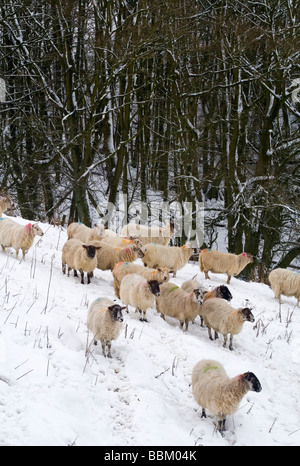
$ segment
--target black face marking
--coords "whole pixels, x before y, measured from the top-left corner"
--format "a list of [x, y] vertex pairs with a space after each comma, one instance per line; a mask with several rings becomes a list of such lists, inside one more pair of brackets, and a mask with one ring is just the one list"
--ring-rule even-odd
[[207, 292], [200, 289], [201, 288], [197, 288], [193, 290], [194, 294], [199, 305], [202, 305], [204, 300], [204, 297], [206, 293]]
[[243, 374], [243, 377], [248, 383], [251, 391], [260, 392], [262, 389], [262, 387], [258, 379], [255, 375], [255, 374], [251, 372], [246, 372], [248, 373]]
[[160, 296], [160, 292], [159, 283], [157, 280], [152, 280], [148, 281], [150, 292], [156, 296]]
[[88, 258], [93, 259], [95, 257], [96, 253], [97, 250], [101, 248], [99, 247], [98, 247], [90, 245], [83, 245], [83, 249], [84, 248], [86, 249]]
[[250, 309], [248, 308], [244, 308], [243, 310], [242, 308], [242, 313], [245, 321], [254, 322], [255, 320], [255, 319]]
[[223, 285], [222, 285], [218, 287], [219, 292], [222, 298], [228, 301], [232, 300], [232, 298], [233, 298], [231, 293], [227, 286]]
[[123, 309], [121, 306], [117, 305], [113, 305], [108, 308], [110, 312], [112, 320], [115, 321], [123, 322], [123, 317], [122, 310]]

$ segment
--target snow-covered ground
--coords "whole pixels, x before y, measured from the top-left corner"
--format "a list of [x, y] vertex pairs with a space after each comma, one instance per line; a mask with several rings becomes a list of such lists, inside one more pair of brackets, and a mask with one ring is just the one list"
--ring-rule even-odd
[[[232, 306], [238, 306], [248, 299], [252, 305], [256, 320], [255, 324], [245, 323], [243, 331], [233, 339], [234, 352], [222, 347], [222, 338], [213, 342], [208, 339], [207, 330], [200, 327], [199, 321], [190, 325], [188, 333], [183, 332], [175, 320], [168, 318], [164, 322], [153, 308], [147, 312], [149, 323], [141, 323], [133, 309], [125, 317], [124, 330], [112, 347], [113, 360], [102, 357], [101, 345], [93, 346], [90, 353], [86, 354], [87, 345], [91, 340], [85, 324], [88, 308], [94, 299], [105, 296], [115, 299], [111, 272], [97, 270], [91, 285], [81, 285], [78, 278], [63, 276], [61, 269], [61, 250], [66, 238], [66, 232], [56, 227], [40, 224], [45, 234], [28, 253], [26, 263], [15, 259], [12, 251], [0, 252], [0, 446], [47, 445], [161, 446], [240, 445], [300, 445], [300, 411], [299, 398], [300, 376], [300, 311], [294, 298], [284, 298], [279, 318], [279, 305], [268, 286], [256, 283], [247, 283], [233, 278], [230, 287], [233, 297]], [[249, 371], [255, 372], [263, 387], [260, 393], [249, 392], [243, 400], [238, 411], [227, 419], [227, 431], [223, 437], [216, 431], [213, 417], [201, 418], [201, 410], [193, 399], [191, 387], [191, 374], [194, 364], [203, 358], [216, 359], [222, 363], [230, 376]], [[205, 280], [197, 264], [187, 264], [172, 281], [179, 285], [198, 273], [198, 279]], [[212, 279], [204, 282], [208, 287], [225, 283], [225, 276], [212, 274]], [[26, 224], [26, 220], [16, 219], [19, 223]]]

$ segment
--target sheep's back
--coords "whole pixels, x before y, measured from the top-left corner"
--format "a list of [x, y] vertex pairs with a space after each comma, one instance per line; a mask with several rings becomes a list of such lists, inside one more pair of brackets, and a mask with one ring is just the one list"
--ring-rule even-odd
[[296, 297], [300, 295], [300, 275], [286, 269], [279, 268], [273, 270], [269, 275], [269, 279], [271, 286], [273, 290], [278, 288], [281, 293], [287, 296], [295, 295]]
[[228, 382], [229, 378], [223, 367], [218, 361], [212, 360], [202, 360], [195, 365], [192, 372], [192, 388], [194, 397], [198, 404], [204, 408], [209, 410], [212, 414], [216, 415], [220, 414], [219, 410], [220, 406], [220, 401], [222, 398], [222, 386]]

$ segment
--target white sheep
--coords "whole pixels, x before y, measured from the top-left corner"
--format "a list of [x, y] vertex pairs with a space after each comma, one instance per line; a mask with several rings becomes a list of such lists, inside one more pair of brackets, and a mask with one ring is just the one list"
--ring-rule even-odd
[[23, 255], [22, 257], [24, 261], [26, 254], [33, 244], [35, 236], [41, 236], [45, 235], [37, 223], [33, 224], [29, 223], [25, 226], [19, 224], [12, 220], [8, 219], [1, 219], [0, 224], [0, 242], [3, 252], [8, 247], [12, 247], [16, 252], [16, 258], [18, 258], [19, 252], [21, 248]]
[[130, 223], [122, 228], [121, 234], [125, 236], [137, 236], [142, 240], [144, 244], [153, 243], [164, 245], [168, 245], [172, 237], [174, 232], [174, 224], [172, 221], [164, 227], [150, 227], [146, 225]]
[[192, 373], [192, 388], [194, 399], [202, 408], [202, 417], [206, 417], [206, 408], [213, 415], [218, 418], [218, 422], [217, 429], [222, 433], [225, 429], [226, 416], [234, 414], [237, 410], [242, 399], [249, 391], [260, 392], [262, 389], [259, 379], [251, 372], [247, 372], [239, 375], [233, 378], [229, 378], [224, 368], [218, 361], [212, 360], [200, 360], [194, 367]]
[[[91, 305], [88, 312], [87, 321], [87, 327], [92, 332], [95, 346], [98, 340], [101, 342], [103, 355], [111, 358], [111, 341], [117, 339], [121, 332], [123, 324], [123, 318], [122, 311], [126, 307], [122, 307], [107, 298], [97, 298]], [[107, 355], [106, 352], [106, 347], [107, 349]]]
[[268, 276], [272, 289], [275, 293], [275, 297], [281, 304], [281, 294], [289, 297], [292, 296], [297, 299], [297, 305], [299, 305], [300, 297], [300, 274], [281, 268], [277, 268], [270, 272], [269, 277]]
[[[182, 289], [188, 292], [190, 292], [195, 289], [197, 289], [203, 293], [203, 304], [207, 300], [211, 298], [221, 298], [227, 300], [225, 301], [229, 301], [232, 299], [232, 295], [230, 291], [227, 286], [223, 285], [216, 287], [210, 291], [194, 279], [189, 280], [184, 282], [181, 286]], [[201, 326], [203, 327], [202, 305], [199, 311], [199, 315], [201, 320]]]
[[[212, 328], [217, 332], [223, 333], [224, 341], [223, 347], [225, 348], [227, 343], [227, 335], [230, 334], [229, 350], [233, 350], [232, 341], [233, 343], [233, 336], [240, 333], [246, 321], [253, 322], [255, 321], [253, 314], [249, 308], [233, 308], [228, 302], [223, 299], [217, 298], [212, 298], [203, 302], [201, 311], [204, 319], [204, 323], [208, 328], [209, 337], [212, 341], [211, 328]], [[215, 332], [215, 340], [219, 335]]]
[[101, 239], [102, 244], [106, 244], [110, 246], [115, 248], [119, 248], [123, 249], [133, 244], [134, 244], [138, 247], [144, 252], [145, 248], [143, 243], [139, 238], [135, 237], [128, 237], [118, 236], [114, 237], [108, 236], [107, 237], [103, 237], [102, 241]]
[[8, 197], [4, 196], [0, 196], [0, 218], [2, 218], [3, 213], [8, 209], [12, 208], [13, 207], [13, 203], [11, 199]]
[[87, 244], [94, 240], [98, 240], [102, 238], [104, 233], [104, 226], [102, 225], [98, 226], [96, 224], [94, 228], [87, 227], [86, 225], [80, 223], [72, 222], [68, 227], [67, 231], [68, 239], [78, 239]]
[[165, 320], [165, 315], [177, 319], [180, 323], [180, 328], [183, 329], [184, 323], [186, 332], [188, 329], [189, 322], [194, 320], [200, 313], [201, 306], [203, 302], [203, 292], [197, 288], [189, 292], [188, 292], [180, 288], [175, 284], [170, 282], [169, 283], [165, 283], [160, 286], [160, 296], [156, 298], [156, 310], [160, 313], [162, 318]]
[[139, 311], [141, 315], [140, 321], [147, 322], [146, 316], [146, 312], [148, 308], [153, 307], [155, 303], [155, 296], [160, 296], [160, 286], [157, 280], [147, 280], [142, 276], [135, 273], [126, 275], [122, 280], [120, 288], [120, 298], [122, 302], [126, 305], [128, 313], [128, 305], [132, 306], [136, 308], [136, 312]]
[[209, 279], [208, 271], [215, 273], [226, 273], [228, 277], [227, 284], [229, 284], [232, 276], [237, 276], [248, 264], [253, 262], [253, 258], [251, 254], [243, 253], [239, 254], [239, 255], [217, 251], [213, 251], [209, 249], [204, 249], [199, 253], [200, 270], [205, 273], [205, 278]]
[[74, 276], [77, 276], [77, 271], [79, 271], [81, 275], [81, 283], [84, 284], [84, 272], [88, 273], [87, 274], [87, 283], [90, 284], [90, 279], [93, 275], [93, 272], [97, 266], [97, 257], [96, 253], [99, 248], [98, 246], [84, 244], [81, 240], [77, 239], [70, 239], [64, 244], [62, 252], [62, 268], [64, 275], [66, 272], [66, 267], [68, 267], [68, 276], [70, 275], [70, 271], [74, 269]]
[[135, 263], [125, 262], [120, 262], [115, 265], [112, 273], [113, 275], [114, 283], [114, 288], [116, 296], [120, 299], [120, 286], [123, 278], [128, 274], [133, 273], [137, 273], [142, 276], [147, 280], [156, 280], [160, 283], [169, 282], [170, 276], [169, 269], [165, 268], [151, 269]]
[[158, 269], [156, 268], [166, 267], [173, 273], [173, 277], [175, 277], [178, 270], [179, 270], [185, 266], [194, 252], [194, 250], [188, 243], [182, 247], [168, 246], [159, 245], [159, 244], [150, 243], [145, 245], [145, 253], [142, 259], [144, 265], [153, 268]]
[[138, 247], [134, 242], [128, 246], [124, 248], [112, 247], [106, 244], [101, 241], [92, 241], [91, 243], [99, 248], [97, 255], [97, 268], [101, 270], [113, 270], [115, 265], [119, 262], [134, 262], [135, 260], [144, 256], [143, 250]]

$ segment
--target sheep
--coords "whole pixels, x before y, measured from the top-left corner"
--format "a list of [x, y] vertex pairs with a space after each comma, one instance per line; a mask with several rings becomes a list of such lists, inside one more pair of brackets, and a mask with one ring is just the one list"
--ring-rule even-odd
[[87, 244], [94, 240], [98, 240], [103, 237], [104, 231], [104, 227], [103, 225], [97, 226], [96, 224], [94, 228], [87, 227], [84, 224], [73, 222], [68, 227], [67, 231], [68, 239], [78, 239]]
[[205, 278], [209, 279], [208, 271], [215, 273], [227, 273], [227, 284], [229, 284], [232, 276], [237, 276], [249, 263], [253, 263], [253, 258], [251, 254], [243, 253], [238, 255], [229, 253], [225, 253], [218, 251], [212, 251], [208, 249], [204, 249], [199, 253], [200, 270], [205, 273]]
[[[97, 340], [100, 340], [104, 357], [111, 358], [111, 341], [117, 339], [121, 332], [123, 324], [123, 318], [122, 311], [126, 307], [122, 307], [107, 298], [97, 298], [91, 305], [88, 312], [87, 321], [87, 327], [92, 332], [95, 346], [97, 344]], [[107, 355], [106, 352], [106, 347], [107, 349]]]
[[3, 213], [8, 209], [12, 208], [13, 207], [13, 203], [9, 197], [0, 196], [0, 218], [2, 218]]
[[183, 329], [185, 323], [185, 330], [188, 330], [189, 321], [193, 321], [200, 312], [200, 307], [203, 302], [203, 292], [197, 288], [189, 292], [182, 289], [173, 283], [169, 282], [170, 283], [165, 283], [160, 286], [160, 296], [156, 298], [156, 308], [164, 320], [166, 315], [179, 320], [181, 329]]
[[121, 236], [115, 237], [107, 236], [109, 237], [103, 237], [102, 242], [102, 244], [106, 244], [112, 247], [117, 248], [121, 248], [123, 249], [133, 244], [134, 244], [138, 247], [144, 252], [145, 248], [142, 241], [137, 237], [132, 236], [130, 237], [125, 237]]
[[97, 257], [96, 253], [100, 246], [88, 245], [84, 244], [81, 240], [77, 239], [70, 239], [64, 244], [62, 252], [62, 270], [65, 275], [66, 271], [66, 267], [68, 266], [68, 276], [70, 275], [70, 271], [74, 269], [74, 276], [77, 276], [77, 271], [80, 271], [81, 277], [81, 284], [84, 284], [84, 272], [88, 273], [87, 274], [87, 283], [90, 284], [90, 279], [93, 275], [92, 276], [93, 272], [97, 266]]
[[23, 254], [22, 258], [25, 262], [25, 256], [26, 254], [33, 244], [35, 236], [41, 236], [45, 235], [37, 223], [33, 224], [29, 223], [25, 226], [19, 224], [12, 220], [8, 219], [2, 219], [0, 222], [0, 242], [3, 253], [7, 247], [12, 247], [16, 252], [16, 258], [18, 258], [20, 248]]
[[281, 268], [277, 268], [270, 272], [269, 276], [269, 280], [271, 287], [275, 294], [275, 298], [281, 303], [281, 294], [288, 296], [294, 296], [297, 300], [297, 305], [299, 305], [300, 297], [300, 274]]
[[226, 416], [234, 414], [237, 410], [242, 399], [249, 391], [260, 392], [262, 388], [261, 384], [257, 377], [251, 372], [247, 372], [239, 375], [233, 378], [229, 378], [223, 366], [218, 361], [212, 360], [200, 360], [194, 367], [192, 373], [192, 388], [194, 399], [202, 408], [202, 418], [206, 416], [206, 408], [214, 416], [218, 418], [217, 430], [222, 434], [225, 430]]
[[[186, 281], [181, 285], [181, 289], [186, 290], [184, 291], [190, 292], [195, 289], [199, 289], [203, 294], [203, 302], [204, 302], [208, 299], [215, 297], [216, 298], [221, 298], [226, 300], [227, 301], [231, 301], [232, 297], [233, 298], [231, 293], [227, 286], [223, 285], [221, 285], [217, 287], [210, 291], [204, 287], [194, 279], [189, 279], [191, 280]], [[201, 327], [203, 327], [203, 319], [201, 307], [199, 314], [201, 321]]]
[[185, 266], [189, 259], [192, 255], [194, 250], [188, 243], [182, 247], [178, 247], [172, 246], [172, 247], [160, 245], [158, 244], [150, 243], [145, 245], [145, 254], [142, 260], [145, 266], [156, 269], [160, 267], [166, 267], [173, 273], [173, 277], [177, 277], [176, 276], [177, 271]]
[[164, 227], [150, 227], [146, 225], [130, 223], [122, 228], [121, 233], [122, 235], [127, 236], [133, 235], [138, 237], [142, 240], [144, 244], [153, 243], [164, 245], [168, 245], [174, 233], [174, 224], [172, 221]]
[[90, 243], [101, 248], [97, 253], [97, 268], [101, 270], [113, 270], [115, 265], [119, 262], [134, 262], [137, 258], [141, 258], [144, 256], [144, 252], [137, 246], [133, 243], [125, 248], [115, 248], [110, 246], [106, 244], [101, 241], [93, 241]]
[[128, 274], [133, 273], [137, 273], [143, 277], [148, 280], [156, 280], [160, 283], [167, 282], [169, 281], [170, 277], [169, 269], [165, 268], [151, 269], [138, 264], [126, 262], [121, 262], [116, 264], [115, 265], [112, 273], [113, 275], [114, 283], [113, 283], [116, 296], [120, 299], [120, 287], [123, 277]]
[[[243, 327], [245, 321], [254, 322], [255, 320], [254, 316], [249, 308], [233, 308], [228, 302], [223, 299], [217, 298], [212, 298], [204, 301], [201, 311], [204, 319], [204, 323], [208, 328], [209, 337], [212, 341], [211, 328], [212, 328], [217, 332], [223, 333], [224, 342], [223, 347], [226, 348], [227, 340], [227, 335], [230, 334], [229, 350], [233, 351], [233, 336], [239, 334]], [[215, 332], [215, 340], [219, 335]]]
[[136, 312], [139, 311], [141, 315], [139, 320], [143, 322], [147, 322], [147, 319], [145, 318], [147, 309], [154, 306], [155, 302], [155, 296], [160, 296], [160, 286], [158, 280], [147, 280], [142, 276], [138, 274], [134, 273], [125, 276], [122, 280], [120, 288], [120, 297], [121, 301], [125, 304], [128, 312], [128, 304], [136, 308]]

